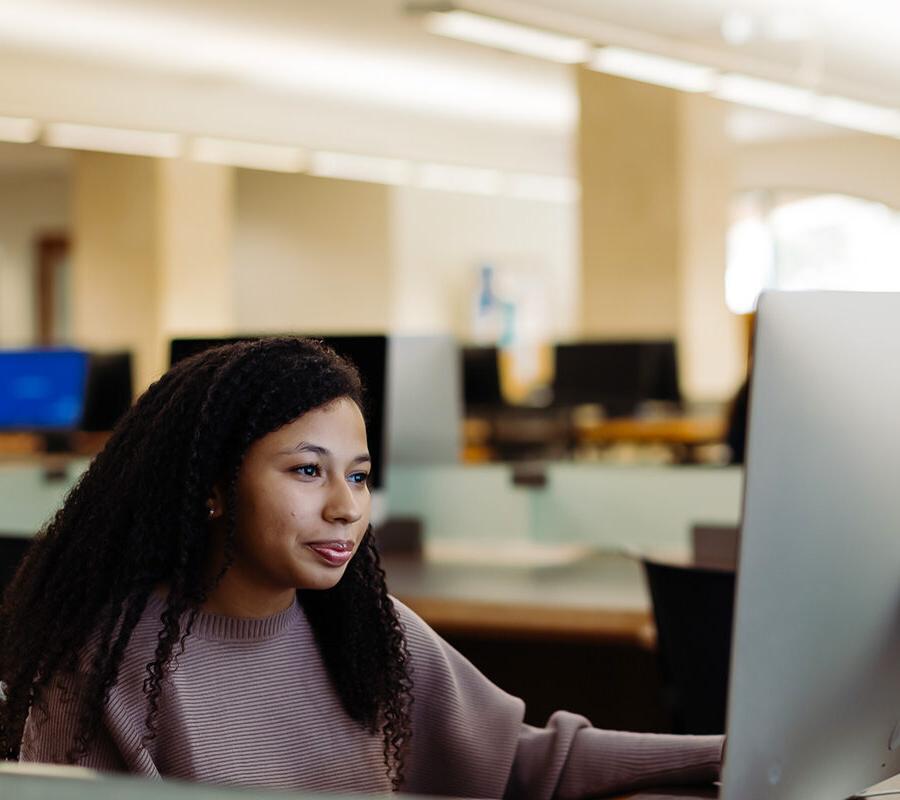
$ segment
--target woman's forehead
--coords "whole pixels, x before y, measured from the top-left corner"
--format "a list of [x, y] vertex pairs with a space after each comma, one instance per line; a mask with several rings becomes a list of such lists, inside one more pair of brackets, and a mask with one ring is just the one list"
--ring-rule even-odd
[[334, 446], [365, 447], [366, 439], [366, 428], [363, 415], [358, 405], [350, 398], [342, 397], [307, 412], [264, 437], [258, 442], [264, 442], [273, 447], [296, 447], [304, 443], [320, 446], [330, 450]]

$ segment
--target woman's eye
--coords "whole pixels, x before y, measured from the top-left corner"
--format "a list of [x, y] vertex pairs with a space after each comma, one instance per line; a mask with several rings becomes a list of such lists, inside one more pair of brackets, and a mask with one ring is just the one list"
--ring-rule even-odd
[[318, 477], [320, 473], [318, 465], [314, 464], [309, 464], [296, 467], [294, 471], [298, 474], [304, 477]]
[[352, 483], [361, 484], [366, 484], [368, 477], [368, 472], [355, 472], [350, 475], [349, 479]]

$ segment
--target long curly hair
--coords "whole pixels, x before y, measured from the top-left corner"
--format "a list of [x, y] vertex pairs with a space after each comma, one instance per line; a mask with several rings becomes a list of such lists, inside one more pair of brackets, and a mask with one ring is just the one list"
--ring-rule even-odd
[[[262, 339], [215, 348], [178, 363], [139, 398], [48, 524], [40, 531], [4, 596], [0, 612], [0, 676], [5, 684], [6, 702], [0, 702], [0, 758], [17, 759], [28, 711], [44, 697], [52, 680], [64, 684], [84, 667], [85, 653], [90, 652], [88, 673], [80, 675], [85, 700], [68, 758], [74, 764], [88, 752], [99, 728], [104, 702], [115, 683], [130, 638], [156, 586], [168, 586], [167, 606], [161, 616], [158, 643], [143, 689], [147, 697], [146, 738], [153, 738], [163, 683], [174, 657], [184, 650], [196, 614], [235, 556], [236, 482], [246, 449], [255, 441], [310, 411], [345, 396], [363, 407], [362, 387], [356, 368], [319, 342], [292, 337]], [[403, 753], [410, 737], [411, 681], [406, 644], [369, 529], [340, 582], [330, 590], [297, 590], [332, 681], [350, 718], [383, 737], [385, 768], [396, 790], [403, 782]], [[206, 503], [216, 485], [224, 488], [226, 513], [225, 566], [218, 576], [207, 575], [210, 540]]]

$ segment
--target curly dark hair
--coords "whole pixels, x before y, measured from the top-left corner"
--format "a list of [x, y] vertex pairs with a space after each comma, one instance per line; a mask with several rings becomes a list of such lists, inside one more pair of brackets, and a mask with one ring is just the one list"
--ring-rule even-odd
[[[86, 701], [67, 757], [74, 764], [87, 753], [99, 729], [104, 702], [116, 680], [129, 640], [155, 586], [169, 587], [156, 650], [143, 688], [147, 698], [146, 737], [152, 739], [165, 675], [188, 638], [197, 612], [235, 557], [236, 483], [243, 458], [251, 443], [314, 409], [345, 396], [363, 407], [362, 387], [356, 368], [318, 341], [281, 336], [214, 348], [178, 363], [141, 396], [32, 545], [0, 605], [0, 674], [6, 685], [7, 702], [0, 702], [0, 758], [17, 759], [28, 711], [45, 697], [51, 681], [76, 677], [89, 644], [89, 674], [79, 676]], [[329, 590], [297, 590], [332, 681], [350, 718], [383, 737], [385, 767], [395, 789], [403, 783], [403, 753], [410, 737], [411, 682], [407, 648], [369, 529], [340, 582]], [[225, 565], [218, 576], [207, 575], [210, 540], [206, 503], [215, 485], [224, 488], [226, 516]]]

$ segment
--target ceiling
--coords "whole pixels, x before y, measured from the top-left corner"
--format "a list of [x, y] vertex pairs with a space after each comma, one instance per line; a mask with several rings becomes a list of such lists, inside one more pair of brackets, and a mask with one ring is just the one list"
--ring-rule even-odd
[[[355, 152], [561, 174], [572, 172], [572, 141], [578, 106], [570, 67], [430, 35], [401, 0], [33, 0], [0, 0], [0, 114], [221, 136]], [[743, 0], [463, 0], [464, 7], [589, 37], [596, 42], [638, 46], [876, 102], [900, 105], [900, 6], [895, 0]], [[732, 129], [743, 140], [820, 135], [835, 132], [823, 124], [744, 109], [735, 111]]]

